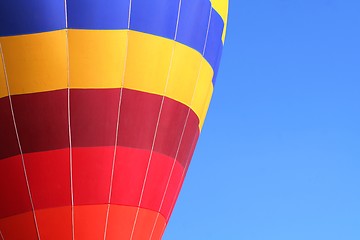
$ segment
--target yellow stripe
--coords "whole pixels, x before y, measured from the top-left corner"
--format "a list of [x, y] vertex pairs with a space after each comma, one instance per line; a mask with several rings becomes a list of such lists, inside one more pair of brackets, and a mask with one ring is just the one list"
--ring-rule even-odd
[[224, 29], [222, 37], [223, 44], [224, 43], [226, 34], [227, 27], [228, 11], [229, 0], [211, 0], [212, 6], [219, 14], [223, 20], [224, 22]]
[[8, 96], [6, 83], [3, 64], [2, 57], [0, 54], [0, 98], [7, 96]]
[[70, 67], [70, 88], [117, 88], [121, 87], [122, 78], [124, 71], [124, 63], [126, 51], [127, 31], [108, 31], [104, 30], [100, 31], [92, 30], [69, 30], [69, 45]]
[[129, 34], [128, 55], [127, 59], [125, 76], [124, 87], [130, 89], [138, 90], [161, 95], [164, 95], [166, 82], [169, 68], [172, 51], [175, 42], [165, 38], [157, 37], [153, 35], [130, 31]]
[[202, 123], [201, 121], [200, 129], [202, 129], [205, 119], [206, 118], [209, 107], [211, 100], [213, 92], [213, 85], [210, 85], [208, 91], [206, 99], [205, 99], [201, 115]]
[[199, 117], [200, 121], [199, 126], [201, 130], [206, 116], [207, 111], [211, 98], [213, 90], [213, 85], [211, 81], [209, 84], [209, 82], [205, 80], [211, 75], [207, 76], [204, 74], [208, 74], [204, 71], [200, 72], [199, 80], [196, 87], [193, 101], [192, 106], [192, 107]]
[[66, 88], [67, 86], [67, 69], [66, 44], [66, 35], [65, 31], [55, 31], [53, 32], [19, 36], [0, 38], [3, 50], [10, 90], [10, 94], [22, 94], [27, 93], [47, 91]]
[[[169, 97], [191, 107], [200, 119], [200, 127], [203, 123], [203, 115], [205, 103], [210, 101], [208, 90], [212, 84], [213, 70], [207, 61], [195, 50], [187, 46], [165, 38], [139, 32], [124, 30], [69, 30], [70, 87], [79, 89], [114, 88], [122, 87]], [[36, 34], [0, 38], [3, 48], [8, 72], [11, 94], [22, 94], [67, 88], [67, 71], [66, 34], [64, 30], [58, 31]], [[126, 69], [124, 74], [125, 59], [127, 55]], [[173, 60], [169, 73], [171, 56]], [[198, 78], [198, 83], [196, 89], [194, 88]], [[121, 83], [124, 76], [124, 84]]]

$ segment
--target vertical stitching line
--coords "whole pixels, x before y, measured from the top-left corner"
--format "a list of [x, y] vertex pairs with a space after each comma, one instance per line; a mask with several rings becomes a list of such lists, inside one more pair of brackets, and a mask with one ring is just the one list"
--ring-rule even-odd
[[147, 166], [143, 183], [141, 192], [136, 213], [135, 218], [133, 225], [131, 234], [130, 239], [131, 240], [133, 239], [133, 235], [135, 230], [139, 212], [145, 188], [148, 175], [149, 169], [151, 162], [154, 148], [156, 140], [157, 134], [158, 129], [164, 102], [169, 80], [170, 79], [171, 71], [175, 49], [177, 36], [179, 21], [182, 2], [182, 0], [180, 0], [179, 3], [177, 13], [177, 17], [175, 29], [175, 34], [174, 34], [172, 51], [166, 80], [164, 90], [164, 94], [163, 94], [161, 102], [158, 116], [154, 135], [152, 143], [152, 145], [148, 162]]
[[70, 67], [69, 52], [69, 48], [68, 37], [69, 39], [68, 33], [68, 29], [65, 30], [66, 36], [66, 41], [67, 61], [67, 99], [68, 119], [68, 126], [69, 146], [69, 152], [70, 172], [70, 179], [71, 197], [71, 201], [72, 221], [72, 237], [74, 240], [74, 224], [75, 226], [74, 217], [74, 196], [73, 175], [73, 168], [72, 147], [72, 138], [71, 125], [71, 121], [70, 96]]
[[34, 205], [30, 188], [30, 186], [27, 174], [24, 157], [20, 140], [16, 123], [14, 111], [12, 101], [10, 90], [7, 73], [6, 68], [5, 60], [3, 52], [1, 42], [0, 45], [0, 51], [3, 64], [2, 65], [4, 71], [6, 84], [9, 100], [12, 117], [16, 135], [17, 140], [19, 149], [21, 156], [21, 158], [23, 170], [25, 177], [27, 188], [30, 199], [35, 226], [38, 239], [40, 240], [40, 236], [36, 216]]
[[131, 15], [131, 9], [132, 1], [130, 0], [129, 4], [128, 15], [127, 30], [126, 41], [126, 45], [125, 56], [123, 73], [121, 81], [119, 100], [118, 107], [117, 120], [115, 136], [114, 153], [113, 155], [112, 166], [110, 181], [109, 197], [108, 200], [106, 216], [105, 222], [104, 237], [103, 239], [105, 240], [107, 235], [108, 221], [110, 208], [110, 204], [112, 196], [113, 181], [114, 175], [114, 171], [116, 159], [117, 152], [118, 134], [120, 118], [121, 106], [125, 77], [127, 61], [128, 52], [129, 38], [130, 23]]
[[73, 175], [73, 169], [72, 148], [72, 142], [71, 125], [71, 121], [70, 100], [70, 67], [69, 48], [69, 44], [68, 23], [68, 15], [67, 0], [64, 0], [64, 7], [65, 23], [66, 45], [67, 70], [67, 99], [68, 125], [69, 147], [69, 160], [70, 180], [71, 202], [71, 212], [72, 234], [72, 239], [74, 240], [75, 236], [74, 208], [74, 196]]
[[[151, 234], [149, 239], [152, 239], [153, 234], [160, 214], [160, 212], [163, 206], [164, 200], [168, 190], [169, 185], [177, 159], [178, 155], [182, 142], [184, 133], [187, 126], [189, 116], [191, 109], [192, 108], [188, 107], [188, 110], [184, 125], [180, 139], [179, 143], [174, 160], [172, 166], [168, 180], [166, 186], [161, 202], [155, 221], [152, 230]], [[202, 53], [202, 57], [200, 63], [199, 69], [195, 85], [190, 104], [190, 106], [192, 106], [197, 88], [203, 64], [204, 59], [203, 57], [205, 53], [207, 45], [208, 35], [210, 27], [210, 23], [212, 15], [212, 6], [210, 6], [210, 11], [207, 29], [204, 46], [203, 49]], [[188, 164], [189, 160], [184, 167], [184, 169], [181, 178], [182, 179], [183, 177]], [[181, 180], [178, 188], [176, 192], [178, 192], [181, 185]], [[165, 222], [165, 228], [167, 224]], [[172, 205], [174, 204], [173, 202]]]
[[64, 6], [65, 20], [65, 27], [67, 30], [68, 26], [68, 13], [67, 4], [67, 0], [64, 0]]
[[[177, 188], [176, 192], [179, 193], [180, 189], [181, 189], [181, 185], [184, 180], [184, 178], [185, 172], [189, 165], [191, 161], [191, 159], [190, 159], [187, 161], [181, 176], [180, 181]], [[166, 221], [165, 223], [161, 232], [163, 233], [161, 234], [163, 234], [168, 223]], [[172, 205], [176, 204], [175, 203], [177, 198], [174, 198], [172, 202]], [[196, 140], [196, 139], [195, 137], [191, 145], [195, 144]], [[192, 154], [190, 153], [189, 153], [188, 157]]]

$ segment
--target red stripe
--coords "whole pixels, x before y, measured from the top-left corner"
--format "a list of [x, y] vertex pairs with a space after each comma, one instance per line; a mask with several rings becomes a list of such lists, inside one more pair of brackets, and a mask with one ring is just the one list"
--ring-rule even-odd
[[63, 150], [58, 150], [25, 154], [24, 156], [27, 173], [35, 209], [42, 209], [46, 208], [71, 205], [70, 172], [69, 149], [61, 149]]
[[118, 148], [116, 159], [116, 164], [114, 170], [114, 177], [113, 182], [111, 203], [125, 205], [133, 206], [137, 206], [140, 198], [142, 183], [144, 178], [148, 160], [150, 156], [150, 152], [146, 150], [138, 150], [130, 148], [124, 148], [120, 150], [120, 146]]
[[74, 194], [74, 204], [76, 205], [104, 204], [108, 203], [113, 156], [114, 151], [114, 147], [97, 147], [95, 148], [73, 148], [73, 172]]
[[[146, 170], [150, 155], [150, 151], [128, 148], [118, 148], [114, 174], [111, 203], [114, 204], [134, 206], [139, 206], [140, 197], [145, 178]], [[154, 152], [153, 152], [147, 178], [142, 200], [140, 206], [146, 208], [156, 211], [159, 211], [160, 204], [165, 191], [166, 184], [169, 177], [172, 164], [174, 160], [164, 155]], [[181, 180], [181, 174], [184, 168], [180, 164], [176, 164], [173, 171], [172, 181], [169, 186], [170, 189], [175, 189]], [[172, 206], [166, 206], [163, 209], [168, 211], [160, 211], [165, 217]], [[164, 205], [173, 204], [171, 201], [164, 200]], [[167, 198], [173, 198], [168, 193]]]
[[32, 209], [28, 192], [24, 173], [20, 156], [16, 156], [14, 157], [8, 158], [0, 161], [0, 191], [1, 195], [0, 200], [0, 218], [2, 218], [13, 215], [29, 211], [33, 210]]
[[[69, 149], [24, 154], [30, 188], [35, 209], [44, 209], [71, 205]], [[108, 204], [114, 147], [93, 147], [91, 148], [73, 148], [73, 177], [74, 201], [75, 205]], [[178, 193], [178, 186], [182, 180], [183, 166], [172, 158], [153, 151], [143, 195], [140, 206], [155, 211], [159, 211], [163, 197], [165, 196], [161, 211], [163, 216], [169, 215], [174, 203], [173, 200]], [[117, 147], [117, 151], [114, 172], [111, 203], [120, 205], [139, 206], [140, 197], [145, 178], [146, 170], [150, 156], [150, 151], [146, 150], [122, 147]], [[28, 193], [20, 156], [0, 160], [0, 191], [4, 197], [0, 197], [0, 218], [32, 210]], [[170, 182], [166, 192], [166, 187], [174, 161], [175, 163]]]
[[182, 183], [183, 179], [183, 169], [180, 170], [182, 171], [174, 171], [170, 179], [169, 186], [166, 193], [163, 204], [160, 210], [160, 211], [165, 217], [168, 222], [168, 218], [169, 219], [171, 212], [174, 207], [175, 202], [174, 199], [176, 199], [179, 193], [179, 185]]
[[186, 167], [182, 172], [178, 171], [179, 172], [174, 172], [170, 179], [169, 187], [167, 191], [164, 199], [164, 203], [159, 211], [164, 213], [167, 215], [164, 215], [167, 222], [169, 220], [175, 205], [176, 201], [178, 197], [184, 180], [191, 161], [198, 139], [198, 135], [194, 138], [187, 156], [187, 162], [185, 163], [185, 167]]
[[[165, 156], [158, 154], [154, 153], [151, 160], [147, 177], [146, 182], [144, 187], [144, 191], [141, 203], [141, 206], [145, 208], [159, 210], [162, 198], [164, 194], [166, 189], [166, 185], [170, 176], [172, 165], [173, 167], [174, 160]], [[176, 164], [173, 171], [178, 172], [184, 168], [180, 164]]]

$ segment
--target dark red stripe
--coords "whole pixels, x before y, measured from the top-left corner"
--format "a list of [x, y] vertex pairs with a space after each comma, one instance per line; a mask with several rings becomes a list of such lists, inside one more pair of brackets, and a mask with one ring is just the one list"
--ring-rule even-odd
[[71, 122], [72, 142], [73, 147], [111, 146], [115, 146], [116, 126], [118, 112], [118, 108], [120, 93], [120, 89], [108, 89], [96, 90], [92, 89], [82, 90], [76, 90], [72, 89], [70, 95]]
[[18, 143], [17, 141], [15, 129], [11, 112], [9, 97], [4, 97], [4, 98], [0, 98], [0, 160], [9, 157], [17, 155], [20, 153]]
[[122, 99], [120, 115], [120, 119], [118, 137], [118, 146], [124, 146], [143, 149], [151, 149], [154, 136], [162, 98], [161, 96], [137, 91], [124, 89]]
[[[175, 158], [177, 152], [179, 147], [182, 133], [185, 127], [186, 118], [189, 108], [186, 106], [170, 99], [165, 99], [162, 110], [161, 117], [159, 123], [154, 150], [158, 152], [163, 153], [173, 158]], [[189, 124], [196, 126], [193, 130], [192, 134], [196, 133], [198, 126], [198, 118], [194, 114], [190, 114]], [[185, 136], [182, 141], [182, 145], [188, 140], [189, 136]], [[180, 161], [182, 162], [186, 159], [180, 157]]]
[[[118, 135], [118, 146], [123, 146], [144, 149], [151, 149], [153, 143], [157, 121], [158, 121], [162, 96], [124, 89], [121, 106], [119, 130]], [[185, 105], [173, 100], [169, 98], [165, 98], [162, 108], [154, 148], [155, 151], [171, 157], [175, 158], [176, 152], [179, 151], [177, 159], [183, 166], [187, 160], [187, 156], [194, 138], [199, 135], [199, 130], [198, 126], [199, 122], [198, 118], [194, 112], [190, 109], [188, 120], [186, 124], [186, 129], [183, 135], [180, 149], [179, 149], [180, 139], [185, 127], [185, 122], [189, 108]]]
[[23, 153], [28, 153], [42, 151], [61, 149], [65, 148], [69, 146], [68, 125], [67, 90], [59, 90], [55, 91], [20, 95], [12, 96], [13, 107], [18, 131]]
[[[69, 147], [68, 128], [67, 90], [56, 91], [28, 94], [12, 96], [15, 118], [22, 148], [24, 153], [28, 153], [62, 149]], [[73, 147], [115, 146], [116, 124], [118, 115], [119, 89], [98, 89], [94, 90], [72, 89], [70, 97], [72, 143]], [[161, 104], [162, 96], [127, 89], [123, 89], [118, 132], [118, 146], [122, 146], [148, 150], [152, 147]], [[184, 167], [193, 139], [199, 135], [198, 125], [199, 121], [195, 113], [191, 109], [186, 126], [186, 130], [183, 135], [180, 150], [178, 148], [185, 124], [186, 117], [189, 109], [186, 105], [165, 97], [164, 100], [154, 147], [155, 151], [174, 158], [178, 151], [177, 159]], [[0, 128], [1, 132], [0, 139], [0, 159], [5, 158], [19, 154], [8, 98], [1, 98], [0, 103]]]
[[197, 120], [198, 120], [197, 116], [192, 114], [189, 114], [188, 120], [187, 120], [183, 135], [178, 154], [177, 159], [180, 163], [181, 165], [186, 166], [191, 159], [193, 153], [200, 133]]

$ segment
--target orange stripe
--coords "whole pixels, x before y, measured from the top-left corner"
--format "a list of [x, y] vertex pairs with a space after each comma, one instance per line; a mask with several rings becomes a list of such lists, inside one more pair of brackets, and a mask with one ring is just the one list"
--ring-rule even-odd
[[32, 212], [27, 212], [25, 213], [1, 219], [0, 220], [0, 228], [4, 239], [18, 240], [27, 239], [38, 239], [34, 220]]
[[[105, 223], [106, 219], [107, 204], [93, 205], [74, 206], [74, 221], [75, 239], [96, 240], [104, 238]], [[71, 205], [66, 207], [52, 208], [37, 210], [36, 213], [40, 236], [40, 239], [55, 239], [64, 240], [72, 238], [71, 209]], [[119, 205], [110, 205], [106, 239], [109, 240], [130, 239], [134, 224], [136, 213], [138, 208], [129, 206]], [[157, 240], [161, 238], [166, 225], [165, 218], [158, 212], [142, 208], [139, 208], [137, 219], [133, 234], [133, 240], [149, 240], [152, 233], [152, 240]], [[0, 228], [4, 239], [38, 239], [36, 232], [33, 216], [31, 211], [25, 213], [1, 219], [0, 220]], [[158, 216], [157, 222], [154, 222]]]
[[74, 223], [75, 239], [98, 240], [103, 238], [105, 227], [106, 215], [107, 209], [107, 205], [86, 205], [82, 206], [74, 206], [74, 219], [75, 219]]
[[[107, 236], [107, 240], [124, 239], [130, 239], [130, 238], [137, 209], [136, 207], [132, 207], [120, 205], [111, 205], [110, 209], [108, 227]], [[136, 226], [134, 230], [133, 239], [136, 240], [149, 239], [157, 214], [157, 212], [141, 208], [140, 207]], [[161, 215], [159, 215], [157, 223], [154, 232], [152, 236], [152, 240], [162, 239], [161, 238], [165, 224], [166, 226], [165, 218]]]
[[133, 222], [134, 222], [137, 209], [136, 207], [129, 207], [121, 205], [111, 205], [110, 208], [108, 222], [107, 236], [107, 240], [129, 239], [131, 235]]
[[39, 229], [40, 239], [62, 239], [64, 240], [72, 238], [72, 233], [71, 210], [71, 206], [65, 206], [67, 207], [52, 208], [40, 210], [36, 210], [36, 217]]
[[2, 46], [0, 42], [0, 98], [8, 95], [6, 83], [4, 68], [3, 57]]

